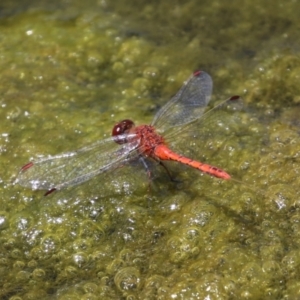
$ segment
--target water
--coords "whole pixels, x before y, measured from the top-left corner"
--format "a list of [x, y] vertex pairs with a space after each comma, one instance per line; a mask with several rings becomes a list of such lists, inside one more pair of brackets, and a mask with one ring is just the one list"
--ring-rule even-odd
[[[298, 112], [300, 63], [297, 43], [299, 2], [265, 1], [231, 3], [183, 1], [146, 4], [142, 3], [78, 1], [70, 3], [51, 2], [3, 3], [0, 22], [1, 105], [0, 160], [1, 165], [0, 214], [1, 244], [1, 298], [6, 299], [119, 299], [167, 299], [171, 298], [209, 299], [296, 299], [299, 295], [299, 202], [299, 176], [298, 158], [300, 149]], [[246, 106], [238, 121], [244, 134], [231, 137], [221, 146], [216, 139], [213, 143], [213, 155], [203, 150], [201, 156], [221, 168], [233, 171], [233, 176], [246, 184], [223, 181], [188, 170], [181, 170], [179, 184], [170, 183], [164, 174], [159, 173], [150, 190], [146, 180], [139, 184], [132, 182], [124, 175], [98, 178], [75, 189], [43, 197], [43, 193], [33, 192], [11, 184], [20, 167], [38, 154], [55, 154], [80, 148], [84, 145], [109, 136], [114, 123], [128, 117], [138, 124], [150, 122], [154, 114], [177, 90], [192, 71], [199, 68], [208, 72], [214, 80], [214, 100], [223, 100], [234, 94], [242, 95]], [[107, 188], [105, 194], [99, 194], [104, 184]]]

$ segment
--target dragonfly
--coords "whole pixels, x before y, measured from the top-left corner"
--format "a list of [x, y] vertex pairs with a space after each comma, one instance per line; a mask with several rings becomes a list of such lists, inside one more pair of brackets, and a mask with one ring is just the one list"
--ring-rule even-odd
[[31, 161], [22, 167], [15, 182], [24, 187], [34, 190], [46, 190], [45, 195], [49, 195], [55, 191], [81, 184], [100, 174], [113, 171], [137, 159], [151, 178], [151, 171], [148, 164], [149, 160], [153, 160], [166, 169], [172, 180], [172, 177], [164, 162], [173, 161], [180, 163], [215, 177], [227, 180], [231, 178], [230, 174], [218, 167], [195, 160], [173, 150], [170, 146], [172, 140], [184, 139], [184, 132], [194, 135], [199, 131], [199, 120], [204, 127], [207, 120], [214, 120], [213, 115], [218, 108], [230, 102], [239, 100], [240, 96], [233, 96], [223, 102], [209, 111], [205, 112], [211, 97], [213, 84], [210, 75], [203, 71], [195, 71], [179, 90], [156, 114], [151, 124], [136, 126], [132, 120], [126, 119], [114, 125], [111, 137], [96, 142], [81, 149], [52, 156], [44, 156]]

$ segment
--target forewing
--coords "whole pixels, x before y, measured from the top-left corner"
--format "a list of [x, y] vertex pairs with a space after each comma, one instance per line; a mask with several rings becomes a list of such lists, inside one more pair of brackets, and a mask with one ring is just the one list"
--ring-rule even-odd
[[167, 134], [165, 136], [166, 141], [173, 150], [194, 159], [202, 159], [208, 153], [213, 157], [220, 148], [224, 147], [224, 144], [229, 142], [232, 137], [240, 136], [247, 133], [247, 128], [245, 128], [243, 117], [244, 115], [244, 109], [243, 100], [238, 96], [233, 96], [217, 105], [203, 114], [202, 117], [193, 122], [174, 129]]
[[48, 190], [55, 189], [57, 190], [82, 183], [99, 174], [120, 167], [135, 156], [139, 141], [133, 134], [129, 136], [119, 136], [118, 139], [126, 138], [130, 138], [131, 142], [123, 144], [117, 144], [113, 138], [109, 138], [98, 142], [73, 152], [69, 152], [54, 156], [42, 157], [35, 160], [29, 163], [22, 168], [15, 182], [22, 186], [37, 190]]
[[202, 71], [198, 71], [193, 74], [172, 99], [158, 111], [152, 123], [156, 127], [158, 132], [162, 133], [175, 126], [181, 126], [188, 123], [192, 122], [200, 117], [203, 113], [210, 99], [212, 91], [212, 85], [213, 85], [211, 77], [206, 73]]

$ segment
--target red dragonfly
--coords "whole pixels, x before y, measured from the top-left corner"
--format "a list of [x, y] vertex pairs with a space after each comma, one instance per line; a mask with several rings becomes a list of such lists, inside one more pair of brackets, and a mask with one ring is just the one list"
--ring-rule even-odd
[[[34, 190], [46, 190], [45, 196], [57, 190], [83, 183], [95, 176], [108, 171], [112, 171], [135, 159], [139, 159], [150, 175], [147, 162], [149, 158], [158, 162], [168, 171], [162, 161], [175, 161], [191, 167], [215, 177], [227, 180], [231, 178], [229, 174], [220, 168], [188, 158], [171, 150], [168, 145], [168, 140], [180, 137], [187, 130], [192, 133], [198, 130], [195, 123], [212, 115], [216, 109], [203, 114], [210, 100], [212, 91], [212, 79], [206, 72], [196, 71], [186, 82], [172, 99], [157, 112], [151, 124], [136, 126], [133, 121], [126, 119], [116, 124], [112, 131], [112, 137], [105, 139], [73, 152], [69, 152], [54, 156], [43, 157], [28, 163], [22, 167], [15, 182]], [[220, 104], [223, 105], [230, 101], [239, 99], [239, 96], [233, 96]]]

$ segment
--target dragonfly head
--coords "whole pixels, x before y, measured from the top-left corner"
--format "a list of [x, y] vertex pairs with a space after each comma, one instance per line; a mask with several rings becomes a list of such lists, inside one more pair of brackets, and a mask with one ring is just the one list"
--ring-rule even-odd
[[124, 135], [129, 134], [131, 129], [135, 126], [134, 122], [128, 119], [125, 119], [115, 124], [112, 131], [112, 136], [117, 138], [115, 138], [116, 143], [121, 144], [127, 143], [128, 142], [126, 138], [124, 138]]

